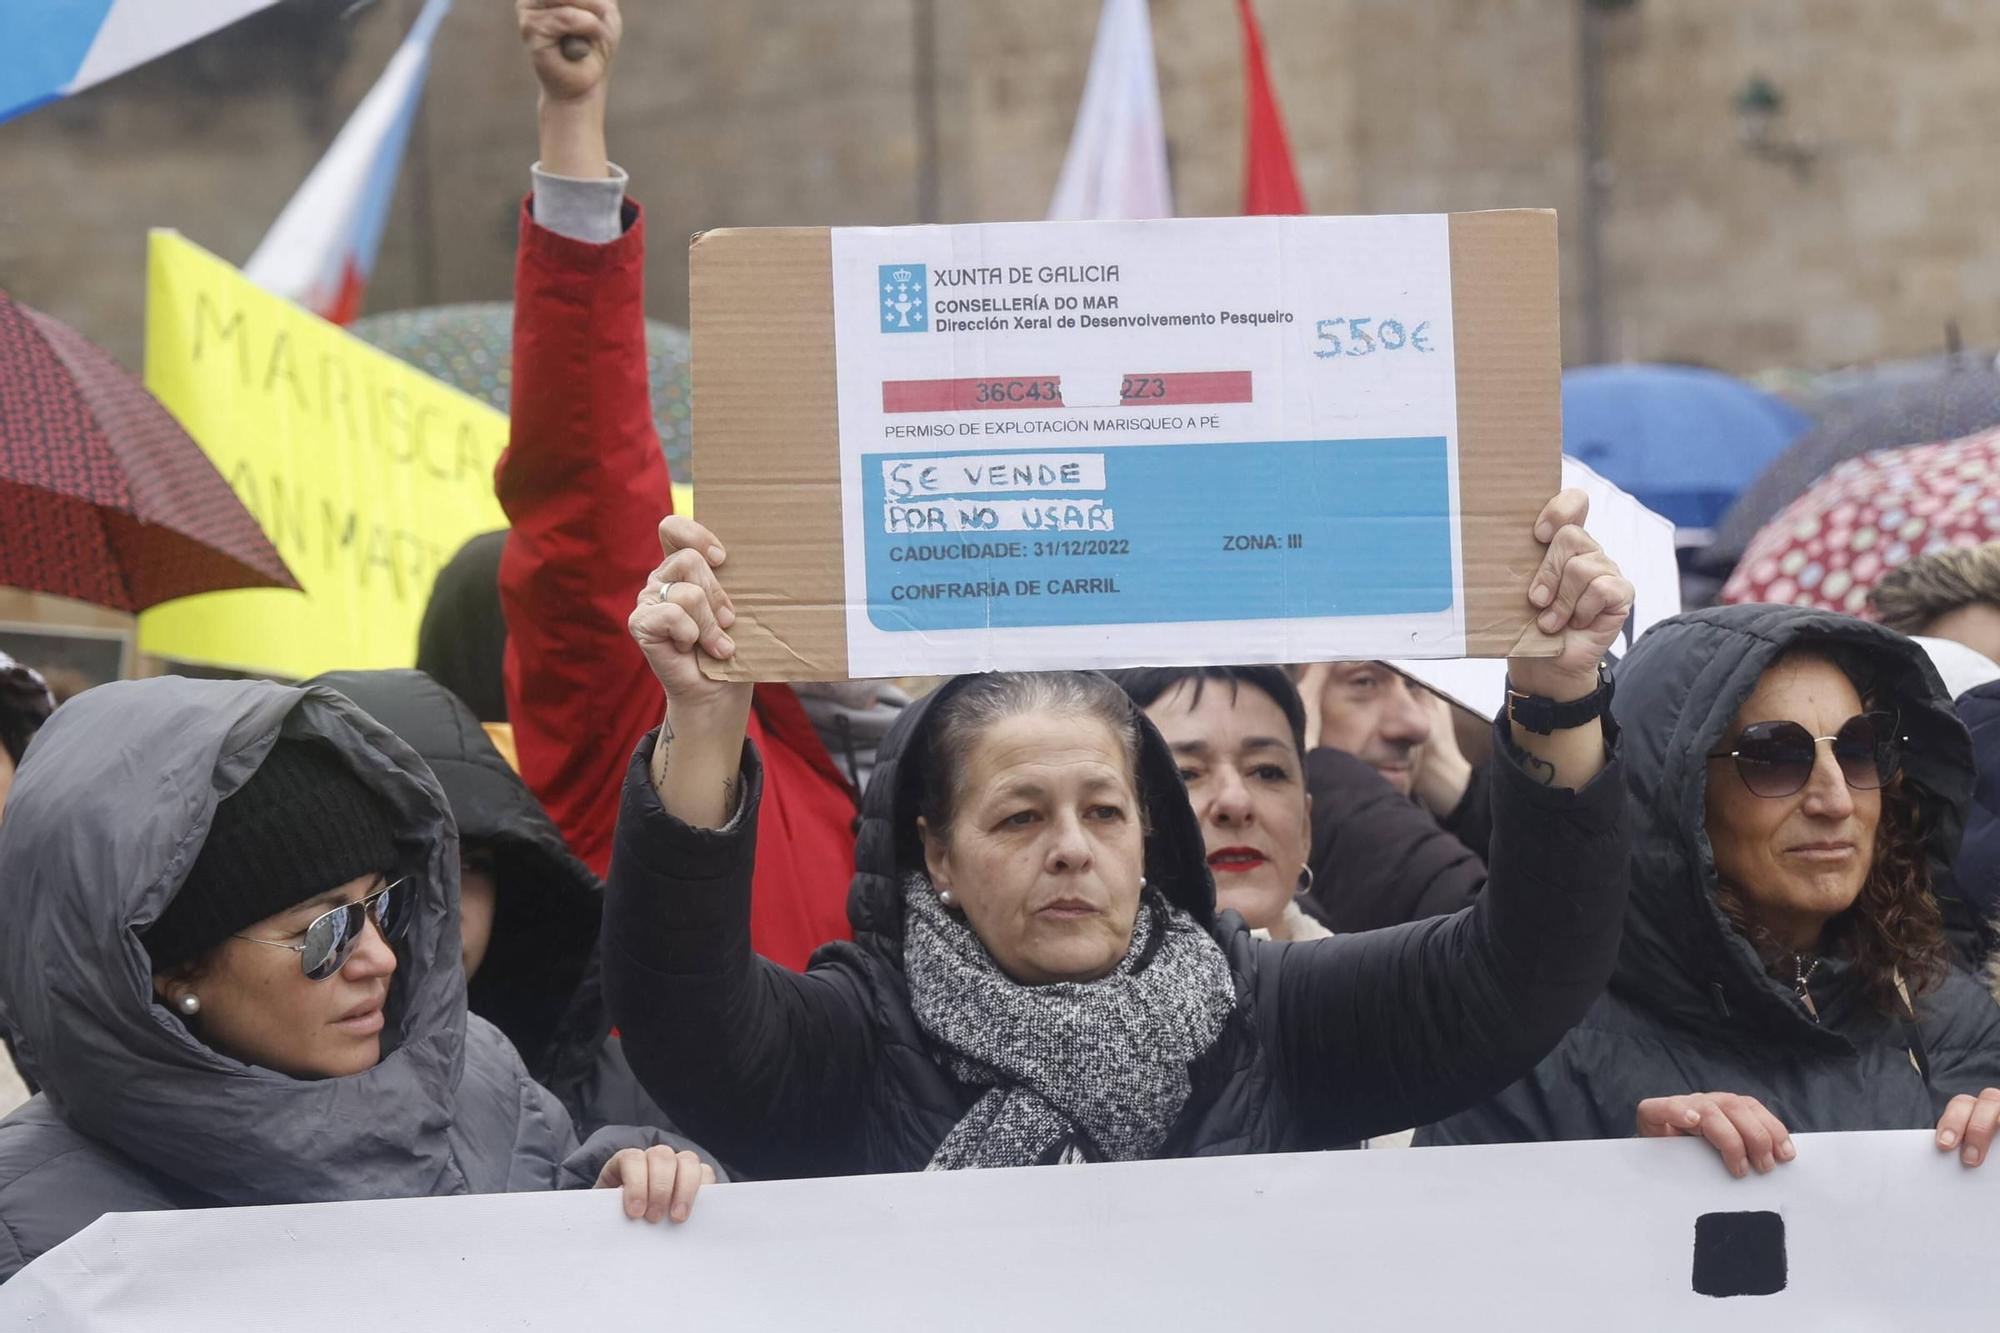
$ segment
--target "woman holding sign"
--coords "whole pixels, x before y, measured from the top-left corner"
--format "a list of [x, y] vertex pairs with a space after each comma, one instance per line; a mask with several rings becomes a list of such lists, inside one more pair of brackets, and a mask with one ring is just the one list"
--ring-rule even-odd
[[535, 1083], [500, 1031], [466, 1012], [457, 905], [457, 839], [438, 784], [419, 758], [345, 698], [327, 689], [166, 678], [101, 686], [64, 705], [42, 730], [15, 783], [0, 838], [0, 1013], [43, 1092], [0, 1123], [0, 1280], [108, 1212], [539, 1190], [590, 1183], [623, 1189], [627, 1215], [683, 1219], [709, 1168], [683, 1143], [654, 1129], [605, 1129], [580, 1146], [561, 1103]]
[[1937, 1149], [1977, 1167], [1991, 1151], [2000, 1114], [2000, 1006], [1949, 959], [1938, 898], [1953, 892], [1951, 869], [1975, 777], [1969, 741], [1921, 648], [1900, 635], [1851, 617], [1782, 606], [1746, 605], [1693, 613], [1654, 626], [1619, 667], [1617, 715], [1632, 741], [1627, 770], [1636, 819], [1633, 891], [1621, 958], [1605, 997], [1537, 1070], [1493, 1100], [1425, 1132], [1419, 1141], [1455, 1143], [1689, 1134], [1707, 1139], [1737, 1177], [1794, 1159], [1793, 1131], [1932, 1129]]
[[667, 1112], [754, 1175], [838, 1174], [1325, 1148], [1422, 1122], [1478, 1100], [1531, 1066], [1586, 1009], [1610, 970], [1626, 891], [1624, 805], [1598, 664], [1628, 611], [1631, 588], [1582, 528], [1586, 501], [1566, 491], [1537, 520], [1549, 553], [1525, 592], [1562, 645], [1558, 657], [1511, 663], [1518, 707], [1495, 796], [1499, 825], [1489, 889], [1470, 910], [1392, 930], [1290, 945], [1254, 940], [1237, 917], [1219, 926], [1204, 842], [1166, 742], [1119, 688], [1094, 673], [958, 677], [914, 708], [891, 737], [865, 805], [851, 909], [856, 941], [828, 946], [802, 976], [757, 959], [747, 940], [762, 769], [744, 734], [750, 687], [708, 679], [700, 659], [732, 656], [725, 550], [709, 531], [679, 516], [660, 525], [665, 556], [640, 598], [630, 626], [666, 692], [671, 724], [641, 747], [628, 776], [605, 915], [606, 993], [635, 1071]]

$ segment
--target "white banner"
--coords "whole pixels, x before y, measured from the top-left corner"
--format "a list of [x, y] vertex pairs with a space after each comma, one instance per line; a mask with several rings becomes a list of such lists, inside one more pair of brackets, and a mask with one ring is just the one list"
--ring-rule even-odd
[[1991, 1256], [2000, 1251], [2000, 1167], [1968, 1171], [1921, 1132], [1800, 1136], [1798, 1159], [1769, 1176], [1734, 1181], [1699, 1140], [1635, 1141], [1336, 1153], [725, 1185], [704, 1193], [685, 1226], [628, 1222], [612, 1192], [500, 1196], [108, 1216], [0, 1288], [0, 1327], [50, 1333], [420, 1330], [813, 1330], [817, 1333], [1020, 1333], [1326, 1328], [1480, 1330], [1730, 1330], [1991, 1327], [1996, 1308]]

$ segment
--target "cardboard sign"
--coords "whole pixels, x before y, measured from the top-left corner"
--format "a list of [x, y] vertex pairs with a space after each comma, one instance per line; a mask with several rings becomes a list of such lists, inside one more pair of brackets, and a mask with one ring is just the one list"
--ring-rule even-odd
[[1470, 214], [706, 232], [691, 247], [695, 453], [705, 521], [728, 547], [739, 677], [810, 679], [1042, 668], [1547, 652], [1524, 594], [1539, 557], [1531, 524], [1556, 487], [1560, 440], [1555, 216], [1545, 211]]
[[440, 568], [469, 537], [508, 525], [492, 489], [494, 467], [507, 442], [507, 417], [251, 283], [231, 266], [169, 231], [154, 231], [149, 248], [146, 382], [226, 477], [288, 563], [305, 590], [237, 590], [178, 600], [140, 616], [140, 649], [164, 657], [301, 678], [327, 669], [404, 667], [413, 661], [421, 616]]
[[[1612, 655], [1620, 659], [1651, 625], [1681, 612], [1680, 576], [1675, 547], [1676, 526], [1580, 462], [1567, 456], [1562, 459], [1562, 487], [1583, 489], [1590, 497], [1589, 531], [1635, 587], [1634, 607]], [[1497, 715], [1505, 698], [1505, 662], [1468, 658], [1452, 660], [1390, 660], [1388, 664], [1466, 709], [1489, 719]]]
[[1991, 1255], [2000, 1244], [2000, 1176], [1937, 1151], [1928, 1132], [1797, 1136], [1798, 1159], [1767, 1176], [1732, 1180], [1707, 1144], [1689, 1139], [1349, 1152], [732, 1184], [704, 1191], [686, 1225], [627, 1221], [613, 1192], [490, 1196], [107, 1216], [0, 1287], [0, 1327], [48, 1333], [148, 1333], [176, 1329], [351, 1333], [357, 1326], [468, 1333], [492, 1331], [813, 1329], [821, 1333], [1010, 1333], [1269, 1329], [1702, 1330], [1981, 1328], [1993, 1322]]

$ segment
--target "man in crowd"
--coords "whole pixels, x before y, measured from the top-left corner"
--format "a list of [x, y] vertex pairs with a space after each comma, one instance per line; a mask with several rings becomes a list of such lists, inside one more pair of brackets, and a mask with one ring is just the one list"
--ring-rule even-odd
[[1449, 703], [1379, 661], [1314, 664], [1301, 671], [1299, 685], [1307, 713], [1306, 781], [1311, 799], [1312, 845], [1307, 892], [1318, 916], [1337, 933], [1368, 930], [1453, 912], [1469, 905], [1483, 886], [1492, 818], [1485, 776], [1470, 764], [1456, 742]]
[[1393, 789], [1416, 802], [1483, 859], [1492, 823], [1484, 778], [1458, 745], [1451, 704], [1419, 683], [1378, 660], [1319, 664], [1305, 668], [1299, 682], [1309, 715], [1309, 741], [1315, 746], [1345, 751], [1372, 767]]

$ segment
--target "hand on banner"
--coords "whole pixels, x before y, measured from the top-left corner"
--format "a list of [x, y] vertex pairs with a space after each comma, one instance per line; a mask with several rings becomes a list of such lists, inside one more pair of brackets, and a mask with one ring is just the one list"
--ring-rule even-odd
[[677, 515], [662, 520], [658, 532], [664, 559], [650, 575], [627, 625], [667, 696], [667, 719], [654, 746], [651, 777], [665, 811], [695, 827], [718, 828], [732, 817], [752, 689], [751, 684], [710, 680], [701, 670], [700, 656], [726, 662], [736, 649], [726, 630], [736, 622], [732, 602], [714, 573], [727, 556], [714, 534], [691, 518]]
[[694, 1152], [659, 1145], [645, 1150], [629, 1148], [620, 1151], [607, 1162], [593, 1188], [622, 1190], [624, 1213], [630, 1218], [656, 1223], [666, 1219], [678, 1224], [688, 1219], [697, 1193], [704, 1186], [716, 1183], [715, 1171]]
[[516, 0], [517, 22], [522, 41], [529, 50], [544, 99], [552, 103], [574, 103], [602, 95], [622, 34], [622, 19], [617, 0]]
[[1941, 1152], [1960, 1148], [1960, 1160], [1967, 1167], [1978, 1167], [1990, 1153], [2000, 1120], [2000, 1088], [1988, 1087], [1975, 1097], [1969, 1094], [1956, 1095], [1949, 1103], [1937, 1126], [1937, 1147]]
[[1753, 1170], [1766, 1174], [1779, 1163], [1792, 1161], [1797, 1153], [1787, 1127], [1756, 1099], [1727, 1092], [1717, 1092], [1645, 1099], [1637, 1108], [1637, 1134], [1641, 1137], [1700, 1136], [1715, 1148], [1732, 1176], [1744, 1178]]

